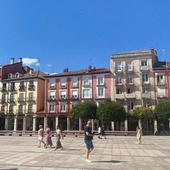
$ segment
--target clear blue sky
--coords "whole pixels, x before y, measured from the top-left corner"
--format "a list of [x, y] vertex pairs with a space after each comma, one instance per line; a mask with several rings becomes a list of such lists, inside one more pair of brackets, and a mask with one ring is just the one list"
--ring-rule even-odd
[[33, 58], [38, 59], [39, 66], [32, 66], [45, 71], [56, 72], [60, 72], [67, 67], [72, 70], [84, 68], [91, 64], [100, 67], [109, 67], [109, 56], [114, 53], [132, 50], [151, 48], [155, 48], [158, 52], [159, 58], [163, 60], [170, 60], [170, 0], [0, 0], [0, 63], [7, 63], [10, 57], [16, 57]]

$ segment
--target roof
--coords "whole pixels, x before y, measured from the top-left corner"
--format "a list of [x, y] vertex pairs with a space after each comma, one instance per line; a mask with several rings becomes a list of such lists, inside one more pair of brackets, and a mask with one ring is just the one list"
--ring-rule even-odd
[[55, 77], [70, 76], [85, 75], [95, 74], [110, 73], [110, 70], [107, 68], [97, 68], [93, 67], [93, 68], [78, 70], [73, 71], [69, 71], [67, 70], [66, 72], [55, 74], [49, 75], [45, 77]]

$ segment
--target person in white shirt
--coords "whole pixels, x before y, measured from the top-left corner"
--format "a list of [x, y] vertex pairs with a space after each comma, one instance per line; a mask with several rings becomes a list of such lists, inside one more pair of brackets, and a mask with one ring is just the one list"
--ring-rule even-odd
[[60, 140], [62, 139], [60, 138], [63, 138], [62, 132], [60, 128], [58, 127], [60, 126], [57, 126], [56, 133], [56, 143], [55, 150], [57, 150], [59, 148], [63, 149], [63, 147]]

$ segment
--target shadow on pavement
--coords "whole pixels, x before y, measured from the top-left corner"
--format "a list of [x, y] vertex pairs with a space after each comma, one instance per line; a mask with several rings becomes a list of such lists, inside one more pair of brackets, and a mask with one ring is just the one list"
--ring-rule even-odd
[[94, 163], [117, 163], [126, 162], [124, 161], [112, 160], [104, 160], [102, 161], [91, 161]]

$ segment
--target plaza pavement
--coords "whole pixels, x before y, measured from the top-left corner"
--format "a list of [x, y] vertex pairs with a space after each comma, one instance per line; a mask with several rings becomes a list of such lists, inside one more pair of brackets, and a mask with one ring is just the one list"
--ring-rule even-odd
[[[54, 149], [48, 148], [47, 149], [41, 148], [37, 148], [37, 137], [7, 136], [0, 136], [0, 169], [6, 169], [11, 170], [15, 168], [19, 170], [57, 170], [55, 169], [64, 170], [68, 169], [73, 170], [77, 170], [81, 169], [88, 170], [92, 169], [99, 170], [164, 170], [170, 170], [170, 136], [143, 136], [143, 143], [140, 145], [136, 144], [136, 138], [131, 136], [124, 136], [120, 137], [116, 136], [110, 136], [106, 139], [98, 139], [96, 136], [94, 139], [94, 143], [95, 149], [91, 156], [92, 163], [86, 162], [84, 154], [85, 152], [84, 145], [82, 137], [65, 137], [62, 141], [64, 148], [63, 150], [54, 151]], [[52, 139], [55, 141], [55, 138]]]

